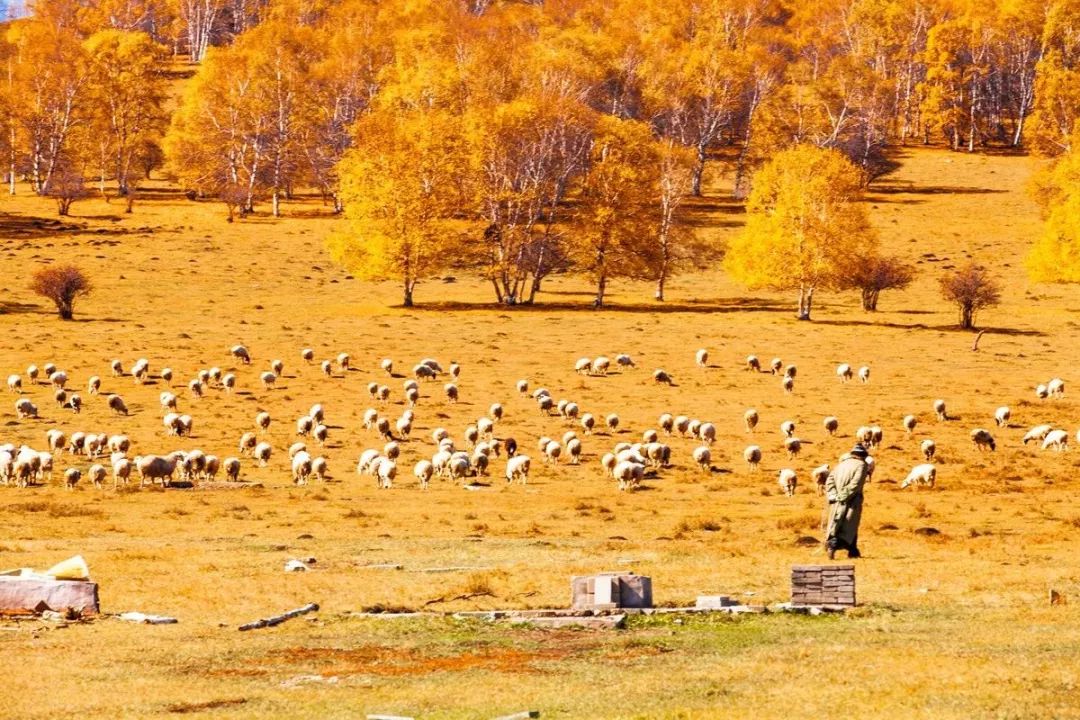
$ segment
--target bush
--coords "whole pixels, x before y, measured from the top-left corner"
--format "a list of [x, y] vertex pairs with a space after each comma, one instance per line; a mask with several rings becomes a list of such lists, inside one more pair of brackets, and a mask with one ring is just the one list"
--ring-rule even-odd
[[894, 257], [869, 257], [856, 266], [852, 280], [852, 285], [860, 290], [863, 309], [867, 311], [876, 311], [880, 292], [889, 289], [904, 289], [914, 280], [915, 268]]
[[59, 216], [69, 216], [71, 205], [77, 200], [85, 198], [88, 194], [84, 177], [78, 169], [66, 164], [61, 164], [56, 169], [51, 177], [46, 195], [56, 200]]
[[964, 267], [942, 278], [940, 284], [943, 297], [957, 305], [959, 312], [960, 327], [964, 329], [973, 329], [976, 312], [984, 308], [998, 305], [1000, 301], [1001, 289], [999, 284], [990, 277], [985, 268], [970, 263]]
[[70, 320], [73, 316], [73, 305], [76, 298], [90, 293], [91, 285], [88, 279], [79, 268], [72, 265], [56, 267], [46, 267], [35, 272], [30, 286], [32, 291], [53, 301], [56, 305], [60, 317], [65, 320]]

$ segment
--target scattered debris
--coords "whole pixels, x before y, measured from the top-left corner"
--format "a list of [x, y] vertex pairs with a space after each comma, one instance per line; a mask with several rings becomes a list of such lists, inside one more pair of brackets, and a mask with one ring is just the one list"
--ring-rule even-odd
[[178, 624], [178, 619], [173, 617], [158, 615], [146, 614], [139, 612], [133, 611], [119, 614], [116, 617], [121, 620], [135, 623], [155, 625], [168, 624]]
[[310, 603], [306, 605], [279, 615], [257, 620], [238, 627], [240, 631], [245, 631], [249, 630], [275, 626], [295, 617], [312, 612], [318, 611], [320, 606], [316, 603]]
[[283, 681], [280, 686], [284, 688], [293, 689], [310, 684], [337, 684], [339, 680], [336, 676], [325, 677], [321, 675], [298, 675]]
[[467, 572], [472, 571], [479, 571], [494, 570], [489, 566], [448, 566], [450, 567], [419, 568], [412, 570], [413, 572], [434, 573]]
[[99, 613], [98, 584], [89, 581], [89, 571], [83, 558], [77, 555], [54, 566], [47, 571], [41, 572], [28, 568], [22, 568], [0, 572], [0, 611], [30, 611], [38, 614], [46, 610], [57, 611], [77, 609], [78, 616]]
[[856, 605], [855, 582], [855, 565], [797, 565], [792, 567], [791, 576], [791, 606], [852, 606]]
[[1050, 605], [1063, 605], [1067, 604], [1066, 597], [1061, 593], [1053, 589], [1049, 589], [1049, 601]]
[[604, 616], [552, 616], [522, 617], [512, 618], [512, 622], [516, 624], [528, 624], [538, 627], [554, 629], [574, 627], [597, 630], [624, 629], [627, 616], [624, 612], [616, 615]]
[[287, 561], [284, 567], [284, 572], [302, 572], [307, 570], [309, 566], [313, 565], [317, 562], [315, 557], [306, 557], [308, 558], [296, 559], [291, 559]]
[[533, 718], [540, 718], [540, 712], [536, 710], [529, 710], [498, 717], [493, 720], [527, 720]]
[[404, 565], [393, 563], [378, 563], [376, 564], [370, 564], [357, 566], [358, 569], [374, 569], [397, 570], [402, 570]]
[[577, 610], [591, 609], [646, 608], [652, 607], [652, 595], [651, 578], [630, 573], [603, 573], [597, 575], [573, 577], [571, 583], [571, 606]]

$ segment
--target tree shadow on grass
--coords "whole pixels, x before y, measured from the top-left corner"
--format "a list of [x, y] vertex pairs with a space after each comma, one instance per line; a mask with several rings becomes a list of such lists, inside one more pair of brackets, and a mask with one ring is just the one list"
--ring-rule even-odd
[[998, 327], [981, 327], [974, 330], [964, 329], [955, 324], [947, 325], [930, 325], [922, 323], [911, 323], [877, 322], [866, 320], [814, 320], [813, 324], [818, 325], [868, 327], [883, 327], [908, 330], [929, 330], [941, 332], [951, 332], [968, 335], [974, 338], [979, 331], [987, 335], [1046, 337], [1047, 333], [1037, 330], [1025, 330], [1016, 328]]
[[726, 298], [715, 299], [690, 300], [679, 302], [619, 304], [606, 304], [601, 308], [595, 308], [590, 304], [581, 304], [565, 302], [544, 302], [531, 305], [523, 304], [512, 306], [496, 303], [448, 301], [426, 302], [407, 309], [401, 304], [392, 306], [397, 309], [422, 312], [473, 311], [534, 312], [547, 313], [557, 311], [601, 313], [641, 313], [645, 314], [692, 313], [780, 312], [791, 313], [791, 303], [759, 298]]

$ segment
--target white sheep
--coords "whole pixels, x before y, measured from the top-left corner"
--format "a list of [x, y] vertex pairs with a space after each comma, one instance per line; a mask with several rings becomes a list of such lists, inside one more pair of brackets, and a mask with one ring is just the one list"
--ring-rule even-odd
[[265, 371], [260, 374], [260, 379], [265, 390], [271, 390], [274, 386], [277, 380], [277, 375], [271, 371]]
[[436, 379], [437, 375], [435, 371], [429, 366], [423, 364], [419, 364], [413, 367], [413, 374], [416, 380], [421, 380], [432, 381]]
[[159, 401], [163, 414], [167, 413], [171, 411], [175, 412], [178, 408], [178, 398], [174, 393], [167, 391], [162, 391], [159, 396]]
[[788, 420], [781, 423], [780, 428], [781, 433], [785, 436], [789, 438], [793, 436], [796, 428], [796, 424], [793, 420]]
[[396, 421], [395, 427], [399, 436], [399, 437], [407, 439], [411, 433], [412, 427], [412, 421], [410, 418], [403, 416]]
[[853, 378], [854, 374], [850, 365], [846, 363], [843, 363], [837, 366], [836, 373], [841, 382], [845, 383], [849, 381]]
[[283, 374], [284, 368], [284, 364], [283, 360], [279, 359], [274, 359], [270, 364], [270, 368], [272, 372], [279, 377]]
[[695, 462], [700, 466], [703, 471], [708, 472], [711, 467], [711, 449], [707, 446], [699, 446], [693, 450], [692, 456]]
[[580, 458], [582, 450], [582, 446], [581, 441], [577, 438], [573, 438], [566, 442], [566, 446], [567, 452], [570, 458], [570, 463], [576, 465], [580, 463]]
[[710, 445], [714, 444], [716, 440], [716, 428], [714, 424], [710, 422], [703, 422], [699, 428], [697, 433], [700, 440]]
[[226, 392], [231, 394], [236, 385], [236, 375], [233, 373], [226, 373], [221, 379], [221, 383], [223, 388]]
[[523, 485], [527, 483], [531, 463], [531, 459], [526, 455], [516, 455], [508, 460], [506, 465], [505, 474], [508, 484], [518, 479]]
[[16, 374], [13, 374], [8, 376], [7, 384], [10, 392], [21, 394], [22, 392], [22, 381], [20, 376]]
[[779, 358], [773, 358], [770, 363], [770, 367], [771, 373], [775, 375], [780, 373], [783, 367], [783, 361]]
[[132, 367], [131, 372], [136, 384], [143, 384], [147, 378], [149, 374], [150, 365], [148, 360], [140, 357]]
[[616, 364], [623, 368], [632, 368], [637, 367], [631, 357], [627, 354], [618, 354], [616, 357]]
[[759, 372], [761, 371], [761, 367], [759, 359], [754, 355], [749, 355], [746, 359], [745, 363], [746, 365], [746, 370], [750, 371]]
[[241, 461], [235, 457], [229, 457], [224, 460], [222, 465], [227, 479], [232, 482], [238, 482], [241, 468]]
[[610, 366], [610, 359], [603, 356], [601, 356], [594, 359], [591, 364], [590, 371], [592, 375], [605, 375], [608, 373]]
[[1045, 438], [1047, 434], [1053, 430], [1052, 425], [1046, 424], [1042, 424], [1031, 428], [1024, 436], [1022, 441], [1026, 446], [1029, 442], [1036, 441], [1041, 441]]
[[1048, 397], [1063, 397], [1065, 390], [1065, 384], [1063, 380], [1059, 378], [1053, 378], [1046, 385]]
[[830, 473], [830, 468], [828, 464], [824, 464], [815, 468], [811, 471], [811, 475], [818, 493], [820, 495], [824, 493], [828, 477]]
[[112, 467], [114, 483], [114, 488], [118, 487], [121, 481], [126, 485], [129, 483], [132, 470], [134, 466], [132, 461], [125, 457], [117, 457], [112, 459], [111, 463]]
[[993, 452], [996, 448], [994, 439], [989, 431], [985, 429], [973, 429], [970, 434], [972, 441], [978, 450], [982, 451], [988, 449]]
[[309, 416], [305, 415], [297, 419], [296, 424], [296, 434], [301, 437], [308, 436], [314, 427], [314, 421]]
[[589, 413], [585, 413], [581, 416], [580, 423], [585, 434], [588, 435], [593, 432], [595, 425], [595, 417]]
[[188, 388], [193, 398], [198, 399], [203, 397], [204, 391], [204, 385], [200, 379], [196, 378], [189, 382]]
[[1051, 448], [1057, 451], [1064, 451], [1068, 449], [1068, 432], [1064, 430], [1053, 430], [1046, 435], [1041, 448], [1045, 450]]
[[790, 376], [784, 376], [782, 380], [782, 388], [785, 392], [789, 394], [793, 392], [794, 384], [794, 378]]
[[870, 376], [871, 371], [869, 366], [861, 366], [858, 372], [858, 376], [861, 382], [865, 384], [869, 382]]
[[242, 456], [253, 450], [257, 444], [257, 439], [255, 434], [250, 432], [245, 432], [241, 437], [239, 443], [239, 448], [238, 452]]
[[652, 443], [658, 441], [658, 434], [656, 430], [652, 429], [649, 429], [642, 432], [642, 443]]
[[591, 371], [592, 361], [589, 357], [582, 357], [577, 360], [574, 367], [576, 373], [581, 374], [587, 374]]
[[392, 439], [392, 433], [389, 419], [381, 416], [376, 423], [376, 430], [380, 437], [388, 440]]
[[96, 488], [100, 488], [103, 482], [107, 477], [107, 470], [102, 464], [94, 464], [90, 466], [87, 475]]
[[744, 414], [744, 422], [747, 432], [753, 432], [759, 421], [759, 416], [756, 409], [750, 408]]
[[902, 419], [902, 424], [908, 435], [910, 437], [914, 431], [917, 424], [917, 418], [913, 415], [907, 415]]
[[380, 366], [388, 375], [393, 376], [393, 360], [389, 358], [385, 358], [381, 360]]
[[521, 396], [527, 396], [529, 390], [529, 386], [528, 381], [524, 379], [517, 380], [516, 386], [517, 390]]
[[544, 454], [544, 461], [557, 465], [562, 452], [562, 447], [558, 442], [551, 440], [546, 445], [543, 450]]
[[638, 487], [644, 478], [645, 470], [645, 465], [631, 461], [622, 461], [617, 464], [613, 470], [613, 476], [618, 482], [619, 490], [632, 490]]
[[1048, 397], [1048, 390], [1047, 386], [1043, 384], [1038, 384], [1035, 389], [1036, 396], [1040, 399], [1044, 399]]
[[780, 469], [778, 476], [778, 483], [786, 496], [794, 496], [797, 485], [797, 475], [794, 469]]
[[317, 424], [312, 431], [312, 436], [315, 441], [319, 443], [320, 446], [325, 445], [328, 435], [328, 426], [321, 424]]
[[126, 455], [131, 447], [131, 441], [126, 435], [118, 434], [107, 437], [107, 447], [112, 454], [117, 454]]
[[122, 397], [116, 394], [111, 394], [108, 398], [108, 406], [114, 414], [127, 416], [129, 413], [128, 409]]
[[67, 440], [64, 431], [55, 428], [47, 431], [46, 436], [47, 444], [50, 452], [57, 453], [61, 452], [66, 445]]
[[920, 486], [934, 487], [936, 480], [936, 468], [933, 464], [928, 463], [915, 466], [901, 484], [899, 488], [903, 489], [909, 486], [913, 486], [917, 488]]
[[258, 431], [264, 432], [268, 430], [272, 421], [271, 415], [267, 411], [258, 412], [255, 418], [255, 425]]
[[301, 358], [309, 364], [312, 362], [315, 356], [314, 350], [311, 348], [304, 348], [301, 352]]
[[171, 387], [171, 385], [173, 378], [173, 372], [171, 368], [166, 367], [161, 370], [160, 374], [161, 378], [165, 381], [167, 385]]
[[82, 477], [82, 472], [76, 468], [70, 468], [65, 471], [64, 477], [65, 479], [65, 487], [72, 490]]
[[67, 402], [67, 394], [65, 390], [61, 389], [57, 389], [54, 393], [54, 400], [59, 408], [65, 407]]
[[306, 484], [311, 474], [311, 456], [305, 451], [300, 451], [292, 459], [292, 478], [295, 485], [302, 485]]
[[797, 457], [801, 450], [801, 439], [794, 437], [785, 438], [784, 444], [790, 458], [793, 459]]
[[931, 439], [924, 439], [921, 444], [921, 451], [925, 459], [929, 462], [933, 460], [936, 453], [936, 443]]
[[290, 460], [294, 458], [298, 453], [306, 451], [307, 447], [305, 443], [301, 442], [296, 442], [291, 445], [288, 449], [288, 453]]
[[16, 415], [19, 419], [32, 418], [38, 418], [38, 407], [27, 398], [20, 398], [15, 404]]
[[327, 377], [333, 377], [333, 369], [332, 364], [330, 360], [323, 360], [320, 364], [321, 372]]
[[762, 452], [759, 446], [755, 445], [751, 445], [744, 449], [744, 458], [748, 466], [748, 470], [755, 471], [758, 469], [762, 456]]
[[112, 375], [114, 377], [123, 376], [123, 369], [122, 362], [118, 359], [113, 359], [110, 364]]
[[698, 350], [695, 354], [695, 363], [700, 367], [705, 368], [708, 366], [709, 352], [703, 348]]
[[414, 467], [413, 474], [418, 480], [422, 489], [426, 490], [434, 471], [434, 468], [431, 462], [427, 460], [419, 460]]
[[251, 358], [249, 353], [245, 346], [241, 345], [235, 345], [229, 350], [234, 359], [238, 360], [243, 364], [251, 364]]
[[350, 370], [350, 366], [351, 358], [347, 353], [343, 352], [338, 355], [336, 359], [339, 366], [344, 373]]
[[680, 435], [686, 435], [690, 425], [691, 420], [686, 416], [681, 415], [674, 418], [673, 428], [676, 433]]
[[936, 399], [933, 404], [933, 408], [939, 421], [947, 421], [948, 419], [946, 408], [946, 402], [942, 399]]
[[260, 466], [265, 467], [271, 458], [272, 452], [272, 448], [270, 444], [266, 442], [260, 442], [255, 448], [252, 455], [260, 464]]
[[68, 400], [68, 405], [74, 414], [79, 414], [82, 406], [82, 401], [81, 397], [77, 394], [72, 393]]
[[448, 402], [452, 404], [458, 402], [459, 392], [457, 385], [450, 383], [444, 384], [444, 391]]
[[662, 369], [656, 369], [653, 374], [653, 379], [656, 384], [666, 384], [670, 386], [674, 385], [673, 380], [669, 373]]
[[614, 433], [619, 428], [620, 419], [617, 414], [611, 413], [605, 417], [605, 422], [610, 432]]
[[996, 424], [1000, 427], [1007, 427], [1011, 416], [1011, 411], [1009, 407], [1005, 406], [997, 408], [994, 415]]
[[830, 436], [835, 436], [839, 427], [839, 420], [834, 416], [828, 416], [824, 418], [823, 423], [824, 428]]

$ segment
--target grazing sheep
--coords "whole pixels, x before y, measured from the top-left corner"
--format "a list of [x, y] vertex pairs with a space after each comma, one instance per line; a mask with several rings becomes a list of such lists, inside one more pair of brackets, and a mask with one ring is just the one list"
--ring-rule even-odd
[[268, 430], [272, 422], [271, 415], [267, 412], [264, 411], [257, 414], [255, 420], [255, 425], [258, 430], [264, 432]]
[[1047, 386], [1043, 384], [1038, 384], [1035, 389], [1036, 394], [1039, 399], [1044, 399], [1048, 397], [1048, 390]]
[[36, 478], [39, 482], [43, 481], [47, 477], [50, 483], [53, 476], [54, 462], [52, 454], [47, 452], [37, 452], [38, 460]]
[[653, 374], [653, 379], [656, 384], [666, 384], [670, 386], [674, 385], [673, 379], [667, 372], [662, 369], [656, 369]]
[[920, 486], [934, 487], [936, 480], [936, 467], [931, 463], [916, 465], [901, 484], [899, 489], [903, 489], [909, 486], [913, 486], [917, 488]]
[[65, 487], [68, 489], [74, 489], [75, 485], [80, 481], [82, 474], [80, 470], [76, 468], [70, 468], [65, 471], [64, 477], [65, 479]]
[[82, 405], [82, 401], [81, 397], [77, 394], [72, 394], [68, 400], [68, 405], [75, 414], [79, 414], [81, 410]]
[[543, 450], [544, 454], [544, 461], [557, 465], [562, 452], [562, 446], [556, 441], [552, 440], [547, 443]]
[[82, 452], [85, 444], [86, 433], [77, 431], [72, 433], [68, 445], [69, 452], [73, 455]]
[[121, 396], [112, 393], [108, 398], [108, 406], [114, 414], [127, 416], [129, 413], [127, 406]]
[[178, 408], [178, 397], [170, 391], [162, 391], [159, 396], [159, 401], [163, 414], [171, 411], [175, 412]]
[[15, 403], [16, 414], [19, 419], [32, 418], [38, 418], [38, 408], [27, 398], [22, 398]]
[[778, 475], [778, 483], [782, 490], [789, 497], [794, 495], [797, 487], [797, 475], [794, 469], [781, 469]]
[[204, 386], [201, 380], [197, 378], [190, 381], [188, 385], [189, 390], [193, 398], [198, 399], [202, 398], [204, 393]]
[[624, 354], [618, 354], [616, 357], [616, 364], [623, 368], [632, 368], [636, 367], [636, 366], [630, 355]]
[[828, 477], [830, 473], [830, 468], [828, 464], [824, 464], [812, 470], [811, 476], [814, 481], [817, 492], [820, 495], [824, 493]]
[[229, 350], [233, 358], [239, 361], [243, 364], [251, 364], [251, 358], [249, 353], [245, 346], [241, 345], [235, 345]]
[[704, 368], [708, 367], [708, 362], [709, 354], [706, 349], [699, 349], [695, 354], [695, 362], [697, 366]]
[[1065, 390], [1065, 385], [1063, 380], [1059, 378], [1054, 378], [1049, 381], [1046, 386], [1048, 396], [1053, 397], [1063, 397]]
[[748, 466], [748, 470], [755, 471], [758, 469], [762, 456], [762, 452], [759, 446], [751, 445], [744, 449], [744, 458]]
[[382, 417], [377, 420], [376, 425], [376, 430], [381, 437], [387, 440], [391, 440], [392, 438], [390, 423], [389, 419]]
[[422, 489], [428, 489], [429, 482], [434, 472], [434, 468], [431, 462], [427, 460], [420, 460], [414, 467], [413, 474], [418, 480]]
[[1068, 449], [1068, 432], [1064, 430], [1053, 430], [1044, 437], [1042, 449], [1052, 448], [1056, 451], [1064, 451]]
[[419, 364], [413, 367], [413, 371], [414, 379], [418, 380], [434, 381], [438, 375], [430, 366], [423, 364]]
[[265, 390], [271, 390], [277, 381], [277, 375], [271, 371], [265, 371], [260, 374], [260, 379]]
[[794, 378], [790, 376], [785, 376], [782, 380], [782, 387], [785, 392], [789, 394], [793, 392], [794, 384]]
[[529, 387], [528, 380], [522, 379], [517, 381], [516, 386], [517, 390], [521, 396], [528, 396]]
[[845, 383], [849, 381], [853, 378], [854, 374], [850, 365], [846, 363], [842, 363], [836, 368], [836, 373], [841, 382]]
[[179, 454], [174, 454], [167, 456], [161, 456], [153, 455], [136, 457], [134, 463], [139, 475], [141, 485], [148, 481], [152, 484], [157, 480], [161, 481], [163, 486], [170, 486], [180, 458]]
[[57, 453], [61, 452], [66, 445], [67, 440], [63, 431], [58, 429], [51, 429], [46, 432], [47, 444], [50, 452]]
[[[99, 394], [101, 383], [100, 377], [96, 376], [91, 376], [88, 380], [87, 388], [88, 394], [93, 395]], [[10, 379], [9, 384], [10, 386]]]
[[254, 459], [258, 460], [262, 467], [266, 466], [272, 454], [272, 448], [270, 444], [265, 442], [260, 442], [255, 448], [252, 455]]
[[279, 359], [273, 359], [270, 365], [271, 370], [275, 375], [280, 377], [283, 373], [284, 369], [284, 364], [283, 360]]
[[995, 422], [1000, 427], [1007, 427], [1011, 416], [1011, 411], [1009, 407], [1005, 406], [1000, 406], [995, 412]]
[[177, 435], [191, 437], [193, 425], [193, 418], [189, 415], [183, 414], [179, 416], [177, 421], [179, 426]]
[[131, 442], [127, 435], [115, 435], [109, 436], [107, 440], [107, 447], [112, 454], [117, 454], [126, 455], [131, 447]]
[[554, 402], [550, 395], [541, 395], [536, 399], [539, 411], [544, 414], [549, 414], [554, 405]]
[[573, 438], [566, 442], [566, 446], [567, 452], [570, 457], [570, 463], [576, 465], [580, 463], [580, 458], [582, 450], [582, 445], [580, 440], [576, 438]]
[[620, 421], [620, 417], [616, 414], [613, 413], [606, 416], [605, 422], [610, 432], [614, 433], [618, 428]]
[[68, 381], [68, 377], [66, 373], [62, 371], [55, 371], [49, 375], [50, 382], [54, 389], [63, 389]]
[[698, 428], [698, 436], [700, 440], [711, 446], [716, 440], [716, 428], [714, 424], [710, 422], [705, 422]]
[[7, 384], [10, 392], [14, 392], [18, 394], [22, 394], [22, 381], [20, 376], [16, 374], [13, 374], [8, 376]]
[[503, 418], [504, 410], [503, 406], [499, 403], [493, 403], [489, 408], [488, 414], [493, 422], [498, 422]]
[[756, 409], [748, 409], [744, 414], [744, 421], [747, 432], [753, 432], [759, 421], [759, 417]]
[[437, 445], [445, 439], [449, 438], [449, 432], [444, 428], [440, 427], [432, 430], [432, 436], [433, 442]]
[[675, 418], [673, 422], [673, 428], [674, 432], [680, 435], [685, 435], [689, 428], [690, 420], [687, 416], [680, 415]]
[[610, 359], [602, 356], [593, 359], [590, 370], [591, 374], [596, 375], [605, 375], [608, 373], [610, 366]]
[[320, 424], [315, 426], [312, 432], [312, 436], [315, 441], [319, 443], [320, 446], [325, 445], [328, 435], [328, 429], [326, 425]]
[[131, 373], [137, 385], [138, 384], [143, 384], [147, 378], [149, 373], [150, 365], [148, 360], [140, 357], [132, 367]]
[[306, 415], [299, 418], [296, 422], [296, 435], [303, 437], [309, 435], [314, 426], [314, 421], [308, 416]]
[[573, 402], [568, 402], [564, 407], [561, 414], [566, 418], [570, 420], [576, 420], [579, 414], [579, 406]]
[[162, 423], [167, 433], [165, 434], [179, 436], [181, 431], [181, 426], [179, 421], [180, 415], [176, 413], [168, 413], [162, 418]]
[[600, 462], [607, 475], [612, 475], [614, 468], [618, 462], [615, 454], [609, 452], [603, 455]]
[[360, 456], [357, 467], [358, 474], [369, 474], [374, 475], [373, 466], [374, 462], [381, 457], [379, 451], [374, 449], [366, 449]]
[[1036, 441], [1041, 441], [1045, 438], [1047, 434], [1053, 430], [1052, 425], [1046, 424], [1042, 424], [1031, 428], [1024, 436], [1022, 441], [1026, 446], [1029, 442]]
[[437, 374], [445, 372], [444, 371], [440, 363], [438, 363], [435, 359], [429, 358], [424, 358], [419, 363], [428, 367]]
[[870, 367], [866, 366], [861, 366], [858, 372], [858, 376], [861, 382], [865, 384], [869, 382], [870, 376]]
[[239, 454], [242, 456], [252, 451], [257, 444], [257, 439], [255, 434], [250, 432], [245, 432], [241, 437], [239, 443]]
[[312, 469], [311, 464], [311, 456], [305, 451], [300, 451], [292, 459], [292, 478], [295, 485], [302, 485], [306, 484], [311, 474]]
[[835, 436], [839, 427], [839, 420], [834, 416], [828, 416], [824, 418], [823, 423], [824, 428], [830, 436]]
[[801, 440], [795, 437], [790, 437], [785, 439], [784, 444], [790, 459], [794, 459], [797, 458], [801, 450]]
[[476, 426], [471, 425], [466, 428], [464, 435], [466, 442], [470, 447], [475, 446], [479, 439], [480, 432]]
[[312, 362], [315, 356], [314, 350], [310, 348], [304, 348], [301, 352], [301, 356], [303, 360], [309, 364]]
[[644, 479], [645, 465], [633, 461], [625, 460], [617, 463], [612, 472], [613, 476], [618, 482], [618, 488], [622, 491], [636, 489]]
[[173, 378], [173, 372], [171, 368], [166, 367], [161, 370], [160, 374], [161, 378], [165, 381], [167, 385], [171, 387], [171, 385]]
[[321, 370], [323, 374], [327, 377], [333, 377], [333, 370], [331, 361], [327, 360], [323, 360], [320, 365]]
[[784, 372], [784, 376], [794, 379], [797, 374], [797, 365], [792, 364], [785, 367]]
[[343, 352], [338, 355], [336, 359], [339, 366], [344, 373], [350, 370], [350, 356], [346, 353]]
[[653, 443], [658, 441], [658, 435], [657, 430], [649, 429], [644, 431], [642, 435], [642, 442], [647, 443]]
[[206, 455], [202, 474], [204, 479], [208, 481], [214, 481], [221, 467], [221, 461], [216, 455]]
[[400, 447], [398, 443], [390, 440], [383, 448], [383, 455], [392, 460], [396, 460], [400, 455]]
[[131, 460], [124, 457], [118, 457], [111, 460], [114, 483], [114, 489], [118, 487], [121, 481], [126, 485], [129, 483], [132, 470], [134, 466]]
[[924, 457], [928, 462], [933, 460], [936, 453], [936, 443], [931, 439], [925, 439], [921, 444], [921, 451]]
[[939, 421], [947, 421], [948, 419], [946, 408], [946, 402], [942, 399], [938, 399], [934, 401], [933, 406], [934, 410]]
[[695, 462], [697, 462], [700, 467], [703, 471], [708, 472], [711, 468], [711, 449], [707, 446], [699, 446], [693, 450], [692, 456]]
[[296, 442], [291, 445], [288, 450], [288, 454], [291, 460], [293, 458], [299, 453], [307, 450], [306, 444], [302, 442]]
[[459, 394], [458, 387], [452, 383], [447, 383], [444, 387], [444, 391], [448, 402], [452, 404], [458, 401]]
[[35, 365], [31, 365], [27, 367], [26, 374], [32, 383], [36, 383], [39, 375], [39, 368]]
[[993, 451], [997, 448], [994, 439], [989, 431], [984, 429], [973, 429], [970, 434], [972, 441], [978, 450], [983, 451], [987, 449]]
[[374, 400], [378, 398], [379, 383], [373, 381], [368, 383], [367, 388], [368, 393], [370, 397]]
[[870, 426], [870, 437], [869, 442], [871, 447], [876, 448], [881, 445], [883, 438], [883, 430], [878, 426]]
[[588, 435], [592, 434], [595, 427], [595, 418], [591, 413], [586, 413], [581, 416], [580, 423], [585, 434]]
[[377, 411], [373, 408], [369, 408], [364, 411], [363, 422], [365, 429], [371, 430], [374, 429], [379, 417]]
[[902, 424], [907, 433], [910, 438], [917, 424], [917, 418], [912, 415], [907, 415], [902, 419]]
[[235, 388], [236, 382], [236, 376], [232, 373], [226, 373], [221, 379], [222, 388], [228, 393], [232, 393]]
[[788, 420], [781, 423], [780, 428], [781, 432], [784, 436], [789, 438], [793, 436], [796, 428], [795, 421]]
[[395, 426], [399, 437], [407, 439], [411, 433], [412, 427], [412, 419], [404, 416], [397, 420]]
[[393, 360], [389, 358], [385, 358], [381, 361], [380, 366], [388, 375], [393, 376]]
[[67, 395], [66, 391], [62, 389], [57, 389], [54, 394], [54, 400], [59, 408], [65, 407], [67, 403]]
[[701, 420], [693, 419], [688, 423], [686, 430], [686, 434], [690, 437], [697, 437], [702, 424]]
[[94, 464], [90, 466], [87, 475], [96, 488], [100, 488], [103, 482], [107, 477], [107, 471], [105, 467], [100, 464]]
[[577, 360], [574, 367], [577, 374], [587, 374], [591, 371], [592, 361], [590, 358], [584, 357]]
[[658, 426], [664, 431], [666, 435], [671, 435], [674, 424], [674, 417], [668, 413], [662, 413], [658, 419]]
[[114, 377], [123, 376], [123, 369], [121, 361], [118, 359], [113, 359], [110, 364], [112, 375]]
[[515, 480], [519, 480], [522, 485], [527, 484], [528, 476], [531, 464], [531, 459], [526, 455], [516, 455], [508, 459], [505, 471], [505, 476], [509, 485]]
[[770, 363], [771, 373], [775, 375], [780, 373], [783, 367], [782, 359], [778, 358], [773, 358]]
[[241, 468], [241, 463], [239, 459], [234, 457], [229, 457], [223, 461], [222, 466], [227, 480], [231, 482], [238, 482]]
[[761, 367], [759, 359], [754, 355], [749, 355], [746, 359], [745, 363], [746, 365], [746, 370], [748, 371], [761, 372]]
[[419, 397], [419, 392], [417, 388], [410, 388], [406, 390], [405, 397], [411, 407], [415, 407], [418, 401]]

